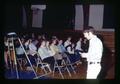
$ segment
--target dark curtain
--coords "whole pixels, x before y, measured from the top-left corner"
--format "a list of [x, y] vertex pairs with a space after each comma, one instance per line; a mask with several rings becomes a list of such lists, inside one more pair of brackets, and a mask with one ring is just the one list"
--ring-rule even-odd
[[89, 25], [89, 4], [83, 4], [83, 8], [84, 20], [84, 28]]
[[43, 27], [48, 30], [60, 30], [69, 29], [73, 29], [74, 25], [74, 16], [75, 10], [74, 5], [70, 4], [49, 4], [46, 6], [46, 10], [44, 11], [43, 20], [44, 18], [43, 23]]
[[114, 29], [115, 27], [115, 14], [114, 5], [110, 5], [106, 4], [104, 6], [104, 11], [103, 24], [103, 28], [106, 29]]
[[5, 4], [4, 9], [4, 28], [5, 26], [4, 30], [5, 32], [10, 31], [19, 31], [22, 27], [22, 5], [18, 4]]
[[32, 27], [32, 15], [31, 4], [25, 4], [24, 6], [26, 14], [27, 24], [27, 29], [33, 28]]

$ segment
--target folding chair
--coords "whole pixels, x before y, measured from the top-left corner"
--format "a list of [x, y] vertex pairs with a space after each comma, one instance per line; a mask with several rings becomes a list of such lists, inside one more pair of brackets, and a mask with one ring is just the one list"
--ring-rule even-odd
[[[61, 65], [58, 64], [57, 59], [54, 58], [55, 60], [53, 72], [53, 76], [54, 78], [54, 73], [56, 68], [57, 68], [63, 80], [64, 78], [64, 76], [63, 76], [61, 68], [62, 68], [66, 69], [70, 77], [71, 77], [71, 74], [67, 66], [67, 64], [66, 64], [64, 59], [62, 59], [61, 64]], [[63, 57], [62, 56], [62, 58], [63, 58]]]
[[70, 60], [67, 54], [68, 53], [63, 53], [65, 54], [63, 58], [64, 59], [67, 66], [68, 68], [70, 66], [72, 70], [74, 73], [75, 75], [76, 73], [76, 72], [73, 66], [73, 64]]
[[47, 75], [52, 72], [52, 71], [48, 63], [43, 62], [38, 52], [37, 55], [38, 56], [36, 62], [37, 66], [36, 64], [36, 73], [37, 73], [39, 65], [40, 65], [40, 68], [44, 70], [45, 74], [44, 74], [38, 77], [41, 77]]
[[73, 61], [69, 59], [71, 58], [67, 57], [70, 56], [68, 52], [65, 52], [66, 55], [65, 59], [66, 57], [66, 61], [67, 63], [66, 64], [71, 67], [75, 75], [76, 73], [76, 72], [73, 66], [74, 64], [78, 64], [76, 65], [80, 64], [81, 64], [81, 63], [80, 59], [76, 60], [77, 61], [71, 62]]
[[17, 61], [19, 65], [21, 70], [23, 70], [23, 67], [22, 67], [24, 64], [24, 67], [27, 62], [28, 61], [24, 58], [17, 58]]

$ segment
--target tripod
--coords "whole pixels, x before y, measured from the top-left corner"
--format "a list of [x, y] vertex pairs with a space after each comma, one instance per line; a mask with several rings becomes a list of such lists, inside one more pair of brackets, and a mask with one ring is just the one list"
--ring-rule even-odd
[[17, 62], [15, 50], [14, 41], [16, 39], [19, 41], [20, 45], [22, 48], [29, 63], [31, 68], [34, 73], [35, 77], [37, 77], [37, 75], [32, 65], [26, 52], [20, 39], [15, 32], [12, 32], [7, 34], [8, 36], [7, 43], [8, 41], [8, 53], [9, 55], [10, 67], [12, 73], [12, 69], [15, 68], [17, 79], [19, 79], [18, 69], [17, 66]]

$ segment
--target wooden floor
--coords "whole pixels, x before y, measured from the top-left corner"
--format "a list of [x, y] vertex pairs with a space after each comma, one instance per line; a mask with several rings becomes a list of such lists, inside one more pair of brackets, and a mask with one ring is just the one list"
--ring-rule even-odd
[[[72, 77], [71, 75], [71, 78], [66, 70], [61, 72], [63, 72], [64, 79], [85, 79], [85, 77], [86, 71], [85, 73], [86, 69], [86, 64], [78, 64], [80, 65], [76, 65], [74, 66], [76, 70], [75, 69], [76, 73], [76, 74], [72, 72], [71, 73]], [[51, 77], [53, 79], [62, 79], [61, 75], [57, 72], [59, 71], [56, 71], [53, 77], [53, 73], [51, 73], [46, 77]], [[43, 71], [39, 70], [38, 72], [39, 74], [43, 73]]]
[[[101, 66], [103, 66], [102, 71], [102, 77], [101, 75], [102, 78], [100, 79], [114, 79], [114, 74], [115, 70], [114, 72], [115, 66], [114, 62], [115, 64], [114, 56], [112, 56], [110, 57], [108, 59], [108, 57], [105, 59], [103, 60], [105, 61], [103, 65]], [[86, 62], [81, 63], [83, 64], [75, 65], [77, 74], [72, 73], [74, 72], [70, 73], [72, 74], [72, 77], [69, 76], [67, 71], [64, 71], [63, 76], [64, 74], [64, 79], [85, 79], [86, 75], [86, 66], [87, 68]], [[46, 76], [51, 78], [54, 79], [62, 79], [62, 78], [58, 72], [55, 72], [55, 74], [53, 77], [51, 72], [49, 75]], [[44, 72], [39, 69], [38, 72], [39, 75]]]
[[[115, 58], [114, 57], [116, 56], [112, 55], [108, 55], [104, 56], [102, 60], [102, 64], [101, 75], [99, 76], [101, 80], [102, 79], [114, 79], [115, 72], [114, 68], [115, 70]], [[74, 66], [77, 73], [75, 75], [72, 71], [71, 74], [72, 76], [71, 77], [69, 76], [67, 71], [64, 71], [63, 73], [64, 79], [85, 79], [86, 78], [86, 74], [87, 68], [86, 70], [87, 66], [87, 61], [86, 63], [85, 58], [82, 63], [83, 64], [79, 64]], [[59, 71], [56, 71], [54, 75], [54, 77], [52, 73], [51, 73], [46, 76], [52, 79], [62, 79], [61, 75], [57, 72]], [[40, 76], [43, 74], [43, 70], [40, 68], [38, 68], [38, 70], [37, 75]]]

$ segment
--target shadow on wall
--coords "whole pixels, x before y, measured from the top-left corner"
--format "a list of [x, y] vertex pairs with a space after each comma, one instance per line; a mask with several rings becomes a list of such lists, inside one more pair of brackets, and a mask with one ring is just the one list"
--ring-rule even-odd
[[101, 68], [102, 66], [101, 71], [98, 76], [98, 79], [105, 79], [105, 78], [107, 75], [108, 70], [110, 69], [113, 63], [112, 62], [112, 53], [108, 47], [107, 46], [106, 44], [105, 46], [104, 40], [102, 35], [97, 35], [99, 39], [100, 38], [103, 43], [103, 55], [101, 61]]

